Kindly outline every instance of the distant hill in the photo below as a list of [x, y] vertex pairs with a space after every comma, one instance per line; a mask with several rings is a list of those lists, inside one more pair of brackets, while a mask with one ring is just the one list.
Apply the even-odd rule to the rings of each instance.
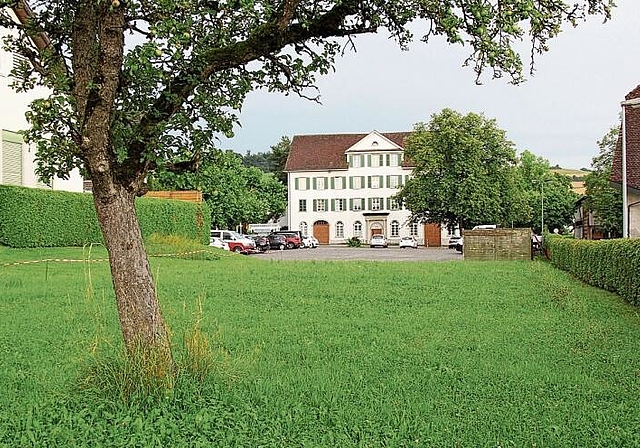
[[571, 185], [571, 189], [576, 193], [580, 195], [585, 195], [584, 177], [589, 173], [589, 171], [578, 169], [556, 168], [551, 168], [552, 172], [568, 176], [572, 179]]

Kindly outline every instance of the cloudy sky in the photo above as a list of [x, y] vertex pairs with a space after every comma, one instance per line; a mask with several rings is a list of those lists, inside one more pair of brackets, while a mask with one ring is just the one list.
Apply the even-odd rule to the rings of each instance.
[[[411, 130], [416, 122], [428, 122], [431, 115], [449, 107], [463, 113], [476, 112], [494, 119], [520, 151], [528, 150], [566, 168], [589, 167], [593, 156], [599, 153], [596, 142], [619, 120], [620, 104], [626, 94], [640, 84], [640, 6], [637, 0], [619, 0], [612, 20], [604, 24], [599, 16], [593, 17], [576, 28], [567, 27], [550, 45], [550, 51], [536, 58], [536, 72], [523, 84], [514, 86], [503, 80], [486, 80], [483, 85], [476, 85], [473, 69], [461, 66], [467, 55], [465, 48], [434, 40], [428, 44], [416, 43], [405, 53], [383, 35], [361, 36], [356, 39], [357, 52], [348, 54], [337, 62], [336, 72], [319, 79], [321, 105], [293, 96], [255, 92], [249, 96], [240, 115], [241, 126], [232, 140], [221, 139], [220, 146], [241, 153], [267, 151], [283, 137], [304, 134]], [[524, 46], [523, 62], [528, 60], [528, 47]]]

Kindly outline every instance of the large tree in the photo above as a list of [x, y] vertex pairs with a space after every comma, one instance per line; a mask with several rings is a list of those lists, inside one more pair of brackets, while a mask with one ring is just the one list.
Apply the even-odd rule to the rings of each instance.
[[614, 153], [619, 135], [619, 127], [612, 127], [598, 143], [599, 149], [599, 155], [593, 158], [591, 166], [593, 171], [585, 177], [586, 194], [587, 198], [586, 204], [589, 210], [593, 211], [598, 225], [606, 233], [607, 237], [615, 237], [620, 236], [622, 232], [623, 217], [622, 190], [611, 186], [610, 180]]
[[430, 222], [444, 223], [449, 227], [469, 228], [478, 224], [495, 224], [510, 225], [513, 218], [513, 203], [518, 200], [518, 187], [514, 173], [516, 156], [513, 144], [505, 138], [505, 132], [498, 128], [495, 121], [474, 113], [463, 115], [450, 109], [445, 109], [438, 114], [434, 114], [428, 124], [420, 123], [415, 126], [413, 132], [406, 142], [406, 155], [415, 165], [412, 178], [403, 187], [397, 196], [412, 211], [414, 219], [424, 219]]
[[125, 344], [130, 350], [139, 345], [155, 353], [164, 353], [170, 364], [169, 338], [161, 314], [134, 207], [134, 198], [144, 192], [146, 174], [172, 160], [176, 150], [187, 154], [195, 166], [216, 131], [231, 135], [236, 112], [241, 108], [246, 94], [257, 88], [308, 95], [316, 75], [330, 72], [335, 58], [352, 42], [351, 36], [385, 30], [403, 46], [413, 37], [410, 30], [423, 30], [424, 40], [440, 34], [449, 42], [464, 44], [470, 53], [468, 61], [479, 76], [486, 67], [495, 76], [508, 75], [516, 82], [521, 80], [522, 64], [512, 45], [528, 33], [531, 40], [532, 53], [546, 51], [548, 40], [558, 34], [564, 22], [574, 23], [589, 13], [609, 16], [613, 0], [536, 1], [532, 0], [187, 0], [33, 0], [28, 7], [24, 0], [0, 0], [0, 6], [9, 6], [19, 18], [18, 22], [2, 9], [0, 25], [19, 31], [6, 45], [31, 60], [33, 70], [23, 70], [23, 89], [40, 82], [54, 91], [49, 98], [32, 103], [30, 140], [37, 141], [42, 176], [65, 175], [74, 167], [82, 167], [93, 181], [94, 201], [109, 256], [115, 293]]

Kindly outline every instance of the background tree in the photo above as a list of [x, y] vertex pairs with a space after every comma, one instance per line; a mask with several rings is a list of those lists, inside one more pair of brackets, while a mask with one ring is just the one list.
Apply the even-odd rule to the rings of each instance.
[[423, 41], [439, 34], [452, 43], [464, 44], [471, 54], [467, 60], [479, 77], [487, 67], [495, 77], [507, 74], [515, 82], [521, 81], [522, 62], [512, 46], [528, 32], [533, 53], [546, 51], [548, 40], [558, 34], [564, 21], [574, 23], [588, 13], [610, 15], [612, 0], [535, 1], [531, 0], [442, 0], [438, 1], [378, 0], [307, 1], [301, 0], [212, 1], [208, 0], [154, 1], [120, 0], [33, 0], [28, 7], [24, 1], [0, 0], [0, 6], [9, 6], [20, 20], [0, 9], [0, 25], [19, 32], [5, 42], [10, 49], [30, 59], [33, 70], [21, 70], [23, 90], [42, 83], [53, 91], [49, 97], [34, 102], [29, 117], [32, 127], [26, 138], [38, 143], [39, 174], [48, 179], [53, 173], [65, 177], [73, 167], [82, 167], [93, 181], [94, 202], [107, 249], [124, 341], [131, 354], [136, 347], [164, 356], [171, 365], [170, 346], [135, 212], [134, 199], [145, 192], [145, 179], [150, 171], [165, 165], [167, 169], [183, 169], [188, 166], [168, 166], [178, 151], [196, 167], [217, 131], [229, 135], [247, 93], [258, 88], [307, 95], [318, 75], [331, 71], [335, 57], [343, 53], [350, 36], [387, 30], [403, 48], [413, 38], [411, 30], [424, 30]]
[[505, 138], [505, 131], [498, 128], [495, 121], [474, 113], [463, 115], [450, 109], [444, 109], [441, 113], [432, 115], [429, 124], [420, 123], [414, 127], [414, 131], [406, 143], [406, 156], [415, 163], [414, 174], [397, 195], [412, 212], [414, 219], [425, 219], [430, 222], [444, 223], [449, 227], [470, 228], [478, 224], [511, 224], [513, 205], [518, 195], [514, 172], [516, 156], [513, 144]]
[[612, 187], [609, 181], [611, 174], [614, 153], [619, 135], [619, 127], [612, 127], [598, 143], [599, 149], [599, 154], [593, 158], [591, 166], [593, 171], [585, 177], [586, 195], [587, 196], [586, 205], [589, 210], [593, 211], [598, 224], [609, 238], [621, 236], [622, 231], [623, 217], [622, 209], [623, 205], [622, 190]]
[[287, 184], [287, 174], [283, 171], [291, 148], [291, 141], [287, 136], [282, 136], [280, 142], [272, 146], [269, 152], [253, 154], [249, 153], [242, 157], [245, 166], [251, 166], [259, 168], [265, 172], [274, 173], [275, 177], [286, 186]]
[[170, 171], [154, 173], [149, 179], [149, 186], [153, 189], [197, 189], [202, 191], [204, 199], [211, 209], [212, 225], [217, 228], [231, 229], [243, 224], [253, 222], [265, 222], [272, 218], [277, 218], [283, 215], [286, 209], [287, 198], [286, 189], [271, 173], [266, 173], [255, 167], [247, 167], [243, 165], [242, 157], [230, 151], [215, 151], [204, 154], [197, 172], [189, 173], [177, 173]]
[[519, 226], [530, 227], [539, 233], [542, 225], [542, 196], [544, 192], [544, 216], [545, 232], [557, 228], [561, 230], [572, 223], [577, 196], [571, 189], [571, 177], [551, 172], [549, 161], [526, 150], [524, 150], [518, 159], [517, 169], [523, 196], [531, 212], [528, 219], [519, 221]]
[[271, 172], [272, 169], [271, 164], [271, 154], [268, 152], [263, 152], [253, 153], [249, 151], [245, 154], [240, 156], [242, 159], [243, 164], [247, 167], [253, 167], [258, 168], [266, 173]]

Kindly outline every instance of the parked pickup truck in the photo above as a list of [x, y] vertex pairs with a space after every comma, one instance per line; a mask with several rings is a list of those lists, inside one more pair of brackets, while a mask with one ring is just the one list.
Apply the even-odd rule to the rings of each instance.
[[236, 232], [228, 230], [211, 230], [211, 238], [219, 238], [228, 244], [230, 251], [247, 254], [255, 250], [256, 246], [255, 241]]

